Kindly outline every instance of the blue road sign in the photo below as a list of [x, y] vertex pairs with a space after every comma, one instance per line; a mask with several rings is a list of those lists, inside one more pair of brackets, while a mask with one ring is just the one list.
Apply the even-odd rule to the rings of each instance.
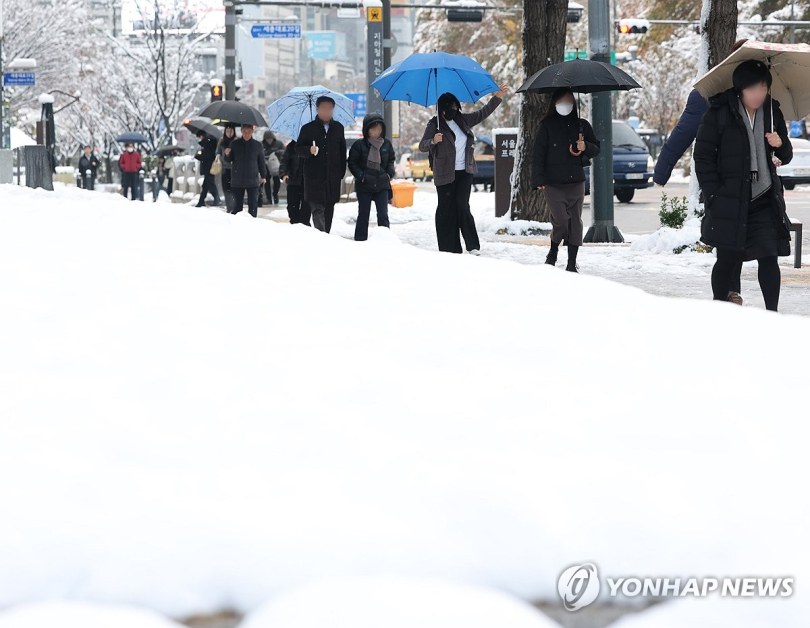
[[366, 93], [362, 92], [361, 92], [343, 94], [354, 102], [354, 113], [355, 117], [363, 117], [367, 114], [366, 97]]
[[33, 86], [36, 84], [34, 72], [5, 72], [3, 75], [3, 86]]
[[803, 134], [804, 128], [804, 121], [801, 120], [797, 121], [789, 121], [789, 137], [801, 137]]
[[253, 38], [279, 38], [283, 39], [290, 38], [301, 38], [301, 24], [254, 24], [251, 28], [251, 34]]
[[315, 59], [326, 60], [333, 59], [337, 53], [337, 44], [336, 33], [333, 31], [308, 31], [305, 35], [309, 57]]

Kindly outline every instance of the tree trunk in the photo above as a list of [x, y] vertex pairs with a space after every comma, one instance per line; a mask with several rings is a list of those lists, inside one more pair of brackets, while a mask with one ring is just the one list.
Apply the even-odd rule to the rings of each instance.
[[[544, 195], [531, 188], [532, 153], [536, 131], [548, 105], [549, 96], [530, 93], [523, 93], [520, 107], [518, 140], [515, 155], [515, 163], [512, 178], [511, 214], [513, 219], [548, 221], [548, 212]], [[523, 0], [522, 63], [525, 78], [546, 66], [563, 60], [566, 32], [567, 0]]]
[[736, 0], [703, 0], [709, 6], [704, 5], [703, 18], [701, 26], [701, 30], [706, 46], [707, 55], [706, 64], [706, 70], [710, 69], [725, 59], [731, 52], [736, 39], [738, 9]]

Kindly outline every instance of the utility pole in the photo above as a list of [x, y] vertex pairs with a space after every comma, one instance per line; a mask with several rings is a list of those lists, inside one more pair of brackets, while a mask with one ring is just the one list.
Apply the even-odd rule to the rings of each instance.
[[[624, 242], [623, 237], [614, 222], [612, 149], [612, 109], [610, 92], [597, 92], [592, 94], [592, 115], [594, 132], [601, 145], [600, 151], [593, 161], [593, 184], [591, 192], [593, 223], [583, 239], [587, 242]], [[588, 30], [591, 59], [610, 64], [610, 25], [609, 0], [588, 0]]]
[[[391, 0], [382, 0], [383, 10], [383, 71], [391, 66], [393, 42], [391, 28]], [[384, 109], [383, 110], [385, 126], [389, 135], [393, 133], [392, 104], [389, 100], [383, 103]]]
[[234, 100], [236, 95], [236, 38], [237, 10], [234, 0], [224, 0], [225, 14], [225, 78], [224, 82], [225, 86], [225, 100]]

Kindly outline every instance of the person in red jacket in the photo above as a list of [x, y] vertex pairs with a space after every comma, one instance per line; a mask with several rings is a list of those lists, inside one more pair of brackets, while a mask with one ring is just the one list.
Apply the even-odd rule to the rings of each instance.
[[119, 168], [121, 172], [122, 191], [123, 197], [128, 197], [130, 188], [132, 192], [132, 201], [139, 200], [139, 175], [142, 165], [142, 161], [140, 153], [136, 151], [133, 143], [127, 143], [125, 146], [125, 151], [119, 158]]

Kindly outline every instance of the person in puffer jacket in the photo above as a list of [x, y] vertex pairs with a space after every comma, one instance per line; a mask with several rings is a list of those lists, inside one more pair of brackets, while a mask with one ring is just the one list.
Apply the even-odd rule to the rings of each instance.
[[355, 179], [355, 189], [358, 201], [358, 215], [355, 231], [355, 240], [363, 241], [368, 239], [368, 228], [372, 201], [376, 205], [378, 226], [389, 228], [388, 203], [391, 196], [391, 181], [395, 175], [395, 152], [392, 144], [386, 137], [386, 127], [382, 115], [375, 113], [365, 116], [363, 123], [363, 138], [352, 145], [348, 159], [348, 167]]

